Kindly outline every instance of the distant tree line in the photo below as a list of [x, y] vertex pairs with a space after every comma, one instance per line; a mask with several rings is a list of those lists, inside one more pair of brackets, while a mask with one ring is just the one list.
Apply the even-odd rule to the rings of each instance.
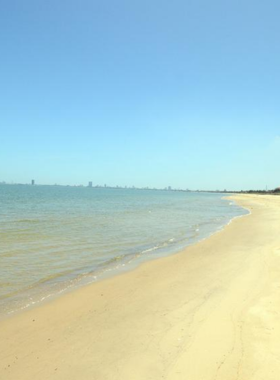
[[257, 194], [280, 194], [280, 187], [277, 188], [273, 190], [252, 190], [244, 191], [244, 193]]

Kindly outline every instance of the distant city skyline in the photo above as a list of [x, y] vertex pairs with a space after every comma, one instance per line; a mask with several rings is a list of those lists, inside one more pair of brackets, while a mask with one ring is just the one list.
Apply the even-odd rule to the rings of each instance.
[[37, 183], [71, 185], [92, 183], [143, 186], [201, 189], [272, 189], [280, 185], [279, 169], [280, 155], [280, 96], [279, 1], [245, 0], [241, 2], [175, 0], [171, 2], [153, 1], [132, 2], [126, 0], [102, 2], [82, 0], [78, 3], [51, 0], [38, 4], [31, 0], [0, 3], [1, 72], [0, 117], [1, 140], [0, 159], [0, 181], [29, 183], [33, 177]]
[[85, 187], [95, 189], [105, 188], [106, 189], [116, 189], [139, 190], [159, 190], [172, 191], [195, 192], [218, 192], [222, 193], [235, 192], [244, 192], [257, 190], [263, 192], [270, 192], [275, 190], [279, 191], [280, 187], [279, 186], [272, 188], [268, 188], [266, 185], [266, 188], [252, 189], [248, 188], [236, 189], [216, 188], [214, 191], [213, 189], [201, 188], [192, 189], [188, 188], [173, 187], [169, 185], [161, 188], [157, 187], [153, 187], [147, 186], [139, 187], [132, 185], [127, 185], [123, 186], [119, 185], [111, 185], [103, 184], [105, 185], [95, 184], [91, 181], [88, 182], [88, 184], [79, 183], [70, 185], [71, 184], [58, 184], [60, 183], [46, 184], [42, 183], [36, 184], [35, 180], [31, 180], [31, 183], [27, 183], [7, 182], [0, 180], [0, 185], [19, 185], [26, 186], [30, 185], [35, 186], [35, 185], [42, 186], [46, 186], [79, 187]]

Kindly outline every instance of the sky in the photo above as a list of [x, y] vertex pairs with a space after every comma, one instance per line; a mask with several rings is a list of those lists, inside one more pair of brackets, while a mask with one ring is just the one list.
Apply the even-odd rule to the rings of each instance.
[[237, 190], [274, 188], [280, 185], [280, 4], [279, 0], [210, 0], [133, 0], [47, 0], [0, 0], [0, 181], [27, 183], [32, 179], [41, 184], [96, 184], [182, 188], [215, 190], [220, 189]]

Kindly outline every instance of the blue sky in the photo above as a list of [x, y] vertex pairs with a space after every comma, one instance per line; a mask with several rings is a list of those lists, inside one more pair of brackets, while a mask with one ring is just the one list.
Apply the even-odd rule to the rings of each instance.
[[0, 0], [0, 44], [1, 48], [0, 73], [0, 123], [1, 137], [0, 160], [0, 181], [28, 182], [34, 177], [37, 183], [86, 184], [90, 179], [95, 184], [123, 185], [215, 189], [241, 189], [273, 187], [280, 186], [280, 44], [279, 1], [245, 0], [241, 1], [209, 0], [140, 1], [48, 0]]

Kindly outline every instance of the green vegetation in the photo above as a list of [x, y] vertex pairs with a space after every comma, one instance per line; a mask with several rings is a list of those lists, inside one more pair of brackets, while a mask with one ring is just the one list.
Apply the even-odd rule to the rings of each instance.
[[242, 191], [242, 193], [257, 194], [271, 194], [280, 195], [280, 187], [277, 188], [273, 190], [256, 190]]

